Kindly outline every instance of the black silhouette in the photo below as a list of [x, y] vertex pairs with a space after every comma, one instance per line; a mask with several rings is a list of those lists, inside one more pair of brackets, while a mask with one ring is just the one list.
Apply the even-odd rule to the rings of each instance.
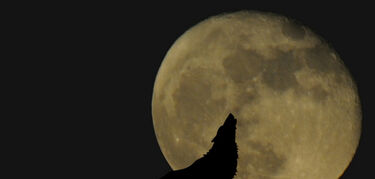
[[213, 178], [228, 179], [232, 179], [235, 175], [237, 171], [236, 166], [237, 168], [238, 150], [235, 140], [236, 125], [237, 121], [232, 114], [229, 114], [223, 125], [218, 129], [217, 135], [213, 139], [214, 144], [207, 154], [197, 160], [190, 166], [184, 169], [169, 172], [163, 177], [160, 179], [201, 179]]

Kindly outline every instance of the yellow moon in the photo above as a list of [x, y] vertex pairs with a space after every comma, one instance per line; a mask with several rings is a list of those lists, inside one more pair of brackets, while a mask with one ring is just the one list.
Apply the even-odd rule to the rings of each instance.
[[230, 112], [238, 119], [236, 139], [239, 151], [237, 179], [259, 178], [266, 179], [294, 178], [315, 179], [319, 178], [332, 179], [340, 177], [351, 161], [359, 141], [361, 130], [361, 108], [355, 83], [339, 56], [325, 41], [309, 29], [285, 17], [274, 14], [251, 11], [242, 11], [216, 16], [206, 19], [188, 30], [174, 43], [167, 53], [160, 67], [155, 81], [152, 102], [152, 113], [155, 132], [162, 152], [172, 169], [179, 169], [187, 167], [208, 151], [211, 146], [211, 140], [216, 134], [218, 128]]

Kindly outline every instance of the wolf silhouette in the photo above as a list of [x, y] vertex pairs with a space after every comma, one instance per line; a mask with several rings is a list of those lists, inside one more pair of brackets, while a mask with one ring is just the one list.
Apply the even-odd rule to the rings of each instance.
[[236, 127], [237, 119], [230, 113], [222, 126], [218, 130], [217, 134], [212, 140], [214, 143], [210, 150], [203, 157], [196, 160], [193, 164], [188, 167], [184, 169], [169, 172], [164, 176], [160, 179], [205, 179], [209, 178], [232, 179], [236, 175], [237, 169], [238, 150], [237, 145], [235, 141]]

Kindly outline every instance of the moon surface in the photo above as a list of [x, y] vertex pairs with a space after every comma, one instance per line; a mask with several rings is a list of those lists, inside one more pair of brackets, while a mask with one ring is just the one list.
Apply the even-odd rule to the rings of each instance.
[[337, 53], [323, 39], [308, 28], [280, 15], [253, 11], [241, 11], [233, 13], [224, 14], [208, 18], [186, 31], [173, 45], [166, 54], [155, 80], [152, 103], [152, 112], [155, 131], [161, 150], [169, 164], [174, 170], [187, 167], [209, 150], [212, 145], [211, 140], [216, 134], [218, 128], [231, 111], [238, 120], [236, 138], [239, 150], [237, 179], [278, 179], [282, 178], [329, 179], [339, 178], [350, 163], [358, 145], [361, 131], [361, 109], [356, 84]]

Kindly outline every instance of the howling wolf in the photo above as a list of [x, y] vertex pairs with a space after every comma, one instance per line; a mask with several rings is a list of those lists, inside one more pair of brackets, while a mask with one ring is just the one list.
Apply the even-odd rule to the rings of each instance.
[[190, 166], [184, 169], [169, 172], [163, 177], [160, 179], [205, 179], [210, 178], [231, 179], [234, 177], [237, 171], [236, 166], [237, 168], [238, 150], [235, 140], [236, 125], [237, 121], [232, 114], [229, 114], [223, 125], [219, 129], [216, 136], [212, 140], [214, 143], [212, 147], [207, 154], [197, 160]]

